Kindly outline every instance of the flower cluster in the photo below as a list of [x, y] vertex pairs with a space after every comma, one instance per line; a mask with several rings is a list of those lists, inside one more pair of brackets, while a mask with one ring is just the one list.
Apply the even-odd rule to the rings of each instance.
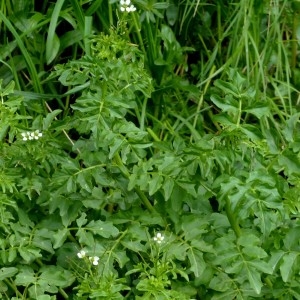
[[[99, 261], [99, 257], [97, 256], [91, 256], [90, 258], [89, 256], [89, 261], [91, 261], [93, 265], [96, 265], [94, 266], [98, 265]], [[87, 253], [83, 250], [81, 250], [81, 251], [77, 253], [78, 258], [82, 259], [83, 258], [87, 256]]]
[[96, 266], [97, 264], [98, 266], [99, 258], [98, 256], [92, 256], [94, 257], [89, 257], [89, 259], [92, 263], [92, 264]]
[[42, 138], [42, 133], [38, 130], [36, 130], [32, 132], [25, 132], [21, 133], [23, 141], [32, 140], [38, 140], [41, 136]]
[[131, 5], [131, 0], [120, 0], [120, 10], [123, 12], [132, 12], [136, 11], [136, 7], [132, 4]]
[[154, 238], [153, 238], [155, 242], [158, 242], [156, 243], [161, 244], [163, 242], [164, 238], [164, 236], [160, 233], [158, 232]]

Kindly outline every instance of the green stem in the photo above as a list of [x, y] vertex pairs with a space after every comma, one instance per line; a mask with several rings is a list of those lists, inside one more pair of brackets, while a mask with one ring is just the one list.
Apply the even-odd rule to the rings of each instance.
[[239, 126], [240, 125], [242, 110], [242, 99], [240, 99], [239, 102], [239, 109], [237, 119], [236, 125]]
[[231, 226], [234, 231], [237, 238], [239, 238], [241, 235], [241, 230], [238, 222], [236, 217], [231, 209], [230, 205], [230, 201], [227, 197], [225, 207], [226, 214]]
[[10, 280], [6, 279], [4, 279], [5, 284], [7, 284], [13, 291], [14, 289], [15, 294], [22, 299], [23, 299], [23, 295], [19, 292], [17, 288]]
[[146, 57], [146, 52], [143, 41], [141, 34], [141, 29], [138, 23], [137, 17], [135, 13], [131, 13], [132, 17], [135, 29], [136, 29], [136, 32], [140, 46], [140, 47]]

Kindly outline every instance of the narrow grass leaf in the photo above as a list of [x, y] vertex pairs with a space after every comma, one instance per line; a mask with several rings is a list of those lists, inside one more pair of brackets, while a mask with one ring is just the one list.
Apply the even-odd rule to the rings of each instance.
[[59, 46], [59, 40], [55, 32], [57, 27], [58, 19], [63, 5], [65, 0], [58, 0], [55, 4], [55, 5], [51, 18], [48, 30], [48, 33], [46, 43], [46, 60], [47, 64], [50, 64], [55, 58], [58, 52]]

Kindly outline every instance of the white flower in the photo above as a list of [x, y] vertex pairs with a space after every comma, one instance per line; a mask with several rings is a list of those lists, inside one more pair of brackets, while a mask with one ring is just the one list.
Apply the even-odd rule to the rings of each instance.
[[23, 141], [27, 141], [29, 139], [28, 132], [24, 133], [26, 132], [22, 132], [21, 135], [22, 135], [22, 139]]
[[93, 256], [95, 257], [90, 257], [89, 259], [92, 263], [92, 264], [96, 266], [97, 264], [98, 266], [99, 258], [98, 256]]
[[131, 0], [120, 0], [120, 5], [125, 6], [129, 6], [131, 4]]
[[41, 136], [42, 138], [42, 133], [38, 130], [33, 131], [35, 132], [31, 132], [31, 134], [30, 134], [32, 138], [38, 140]]
[[130, 0], [120, 0], [120, 10], [123, 12], [131, 12], [136, 11], [136, 8], [133, 4], [132, 5]]
[[136, 11], [136, 8], [133, 4], [132, 6], [131, 4], [130, 9], [131, 12]]
[[163, 242], [164, 238], [164, 236], [160, 233], [158, 232], [154, 238], [153, 238], [155, 242], [158, 242], [156, 243], [161, 244]]
[[77, 253], [78, 258], [80, 258], [80, 259], [85, 257], [86, 256], [86, 252], [83, 250], [81, 250], [81, 251]]
[[41, 136], [42, 138], [42, 133], [38, 130], [33, 131], [35, 132], [25, 132], [21, 133], [22, 137], [22, 140], [24, 141], [31, 140], [35, 140], [33, 139], [38, 140]]

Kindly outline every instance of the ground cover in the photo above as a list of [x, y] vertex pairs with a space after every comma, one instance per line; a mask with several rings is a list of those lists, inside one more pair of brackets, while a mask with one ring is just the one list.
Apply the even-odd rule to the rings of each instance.
[[160, 299], [300, 299], [299, 226], [300, 195], [299, 70], [298, 55], [300, 28], [298, 23], [300, 1], [273, 0], [255, 1], [192, 0], [182, 1], [129, 0], [117, 1], [93, 0], [21, 1], [7, 0], [0, 5], [0, 149], [0, 299]]

